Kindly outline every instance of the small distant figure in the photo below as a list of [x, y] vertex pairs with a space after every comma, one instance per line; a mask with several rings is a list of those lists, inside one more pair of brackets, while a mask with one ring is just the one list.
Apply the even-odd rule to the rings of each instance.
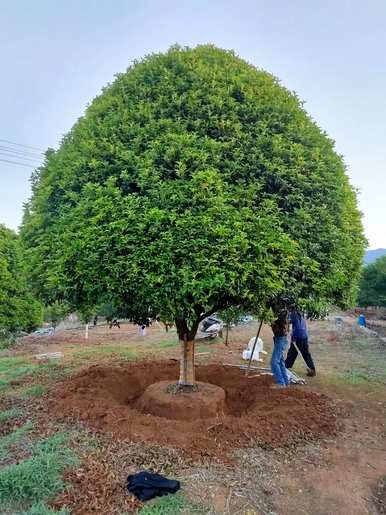
[[93, 325], [96, 326], [97, 326], [98, 316], [99, 315], [95, 315], [94, 319], [93, 320]]
[[138, 326], [138, 332], [140, 336], [146, 336], [146, 324], [144, 323], [139, 325]]
[[168, 333], [169, 329], [170, 329], [174, 326], [172, 325], [174, 324], [165, 322], [164, 324], [166, 333]]
[[113, 327], [118, 327], [120, 330], [120, 322], [116, 319], [112, 319], [114, 320], [110, 321], [109, 326], [110, 330]]
[[358, 317], [358, 323], [360, 327], [367, 327], [366, 319], [364, 314], [362, 312]]
[[335, 324], [339, 326], [343, 325], [343, 318], [339, 316], [338, 316], [333, 320], [335, 320]]

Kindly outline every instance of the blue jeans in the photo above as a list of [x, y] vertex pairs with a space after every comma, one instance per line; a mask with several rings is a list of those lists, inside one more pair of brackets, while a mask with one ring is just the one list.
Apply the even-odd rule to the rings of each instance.
[[283, 354], [286, 347], [288, 343], [286, 335], [282, 337], [274, 337], [274, 346], [272, 355], [271, 360], [271, 368], [273, 375], [275, 379], [277, 384], [288, 386], [289, 383]]

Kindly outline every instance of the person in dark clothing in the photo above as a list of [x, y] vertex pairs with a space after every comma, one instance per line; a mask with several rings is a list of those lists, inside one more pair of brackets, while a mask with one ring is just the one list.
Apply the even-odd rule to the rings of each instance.
[[288, 316], [287, 311], [282, 311], [279, 315], [277, 319], [271, 326], [274, 336], [274, 345], [271, 360], [271, 369], [275, 380], [277, 384], [275, 388], [287, 388], [289, 383], [283, 355], [285, 349], [288, 343], [287, 339], [287, 335], [289, 331]]
[[290, 318], [292, 326], [291, 343], [285, 362], [286, 369], [291, 369], [298, 355], [298, 352], [300, 352], [307, 366], [307, 375], [312, 377], [316, 375], [315, 365], [309, 350], [307, 326], [304, 318], [300, 312], [296, 309], [292, 309], [290, 314]]

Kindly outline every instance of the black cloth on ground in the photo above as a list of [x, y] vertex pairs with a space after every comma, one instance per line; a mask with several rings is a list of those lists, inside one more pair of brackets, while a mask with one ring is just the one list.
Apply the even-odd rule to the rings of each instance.
[[170, 480], [161, 475], [145, 471], [143, 471], [136, 474], [129, 475], [127, 479], [127, 487], [128, 491], [142, 501], [146, 501], [156, 497], [176, 493], [180, 488], [180, 482], [176, 480]]

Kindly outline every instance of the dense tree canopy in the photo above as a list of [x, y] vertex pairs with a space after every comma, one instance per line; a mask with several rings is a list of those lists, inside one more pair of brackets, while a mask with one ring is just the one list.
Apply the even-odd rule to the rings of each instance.
[[27, 286], [25, 268], [23, 262], [21, 250], [17, 235], [12, 231], [0, 224], [0, 332], [7, 331], [11, 332], [19, 330], [30, 330], [34, 328], [41, 322], [42, 312], [40, 304], [34, 299]]
[[378, 259], [373, 263], [366, 266], [364, 268], [360, 283], [359, 299], [358, 300], [360, 306], [377, 306], [386, 307], [386, 256], [385, 256]]
[[334, 144], [307, 115], [296, 95], [287, 90], [271, 75], [255, 68], [233, 54], [210, 46], [200, 46], [193, 49], [172, 48], [165, 54], [152, 55], [133, 65], [98, 96], [63, 140], [59, 150], [48, 152], [45, 164], [33, 177], [33, 196], [26, 210], [22, 234], [28, 253], [30, 272], [35, 288], [46, 301], [64, 298], [76, 307], [95, 306], [103, 298], [125, 307], [133, 318], [145, 317], [150, 310], [166, 321], [176, 320], [180, 337], [193, 338], [200, 318], [217, 310], [238, 306], [255, 313], [277, 305], [285, 298], [317, 311], [330, 303], [349, 305], [355, 297], [363, 254], [364, 239], [355, 193], [349, 183], [341, 157], [334, 150]]

